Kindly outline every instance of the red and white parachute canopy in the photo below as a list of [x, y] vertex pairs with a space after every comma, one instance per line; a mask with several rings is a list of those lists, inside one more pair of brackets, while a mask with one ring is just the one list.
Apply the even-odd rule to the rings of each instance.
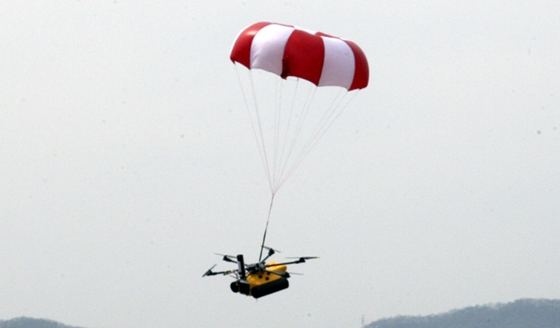
[[282, 184], [287, 180], [336, 119], [358, 90], [365, 88], [368, 84], [369, 74], [368, 62], [363, 52], [355, 43], [325, 34], [287, 25], [265, 22], [260, 22], [249, 26], [241, 31], [235, 40], [229, 57], [236, 65], [238, 76], [249, 113], [254, 133], [266, 171], [273, 197]]
[[355, 43], [322, 33], [307, 30], [287, 25], [265, 22], [260, 22], [249, 26], [242, 31], [235, 40], [230, 57], [233, 62], [237, 62], [250, 69], [259, 68], [285, 78], [291, 76], [304, 79], [318, 86], [339, 86], [348, 90], [363, 89], [368, 85], [369, 71], [367, 60], [363, 52]]

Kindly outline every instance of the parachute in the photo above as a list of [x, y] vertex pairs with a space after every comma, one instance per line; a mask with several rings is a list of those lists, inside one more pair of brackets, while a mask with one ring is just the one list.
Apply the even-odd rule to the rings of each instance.
[[368, 62], [362, 50], [353, 42], [326, 34], [288, 25], [266, 22], [258, 22], [247, 27], [238, 34], [232, 47], [230, 58], [236, 67], [237, 74], [242, 90], [273, 197], [348, 104], [358, 90], [367, 87], [369, 76]]

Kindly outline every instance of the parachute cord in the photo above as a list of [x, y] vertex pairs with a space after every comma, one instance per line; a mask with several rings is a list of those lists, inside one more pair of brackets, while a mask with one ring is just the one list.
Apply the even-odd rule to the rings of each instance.
[[282, 99], [283, 85], [280, 79], [276, 79], [276, 91], [275, 108], [274, 135], [274, 158], [272, 171], [271, 186], [271, 190], [274, 194], [277, 182], [280, 178], [277, 174], [278, 169], [277, 168], [281, 159], [281, 153], [279, 153], [280, 145], [281, 120], [283, 111], [282, 110]]
[[[338, 118], [360, 90], [356, 90], [347, 100], [343, 102], [347, 94], [344, 95], [340, 101], [333, 100], [333, 104], [326, 115], [330, 117], [322, 123], [320, 128], [315, 132], [313, 137], [308, 140], [306, 144], [300, 152], [297, 158], [288, 171], [282, 181], [277, 184], [279, 189], [284, 183], [291, 175], [301, 163], [306, 156], [314, 147], [332, 125]], [[334, 104], [336, 101], [338, 104]]]
[[[257, 97], [255, 91], [254, 80], [253, 75], [250, 70], [247, 70], [248, 81], [249, 85], [249, 91], [245, 88], [239, 73], [239, 67], [236, 62], [235, 66], [238, 82], [242, 91], [243, 96], [249, 119], [253, 133], [265, 171], [271, 190], [273, 190], [273, 182], [271, 179], [270, 167], [268, 163], [268, 156], [263, 134], [259, 108]], [[248, 94], [253, 102], [253, 106], [249, 105]]]
[[[308, 90], [304, 103], [300, 110], [299, 114], [299, 119], [296, 125], [296, 128], [292, 136], [290, 146], [289, 144], [287, 155], [283, 155], [285, 158], [284, 162], [282, 166], [282, 170], [279, 175], [281, 179], [276, 185], [278, 190], [291, 173], [285, 175], [287, 167], [288, 171], [292, 171], [289, 166], [289, 163], [292, 158], [293, 153], [299, 136], [301, 132], [305, 122], [315, 94], [316, 89], [313, 88]], [[289, 117], [294, 117], [291, 113]], [[286, 136], [286, 143], [288, 141]], [[297, 85], [296, 87], [296, 93], [297, 91]], [[294, 96], [295, 99], [295, 93]]]
[[261, 246], [259, 258], [259, 263], [261, 260], [265, 242], [270, 218], [273, 205], [273, 204], [275, 193], [272, 193], [271, 199], [268, 216], [267, 219], [266, 226], [264, 231], [263, 238]]
[[262, 159], [265, 166], [271, 189], [272, 191], [272, 183], [269, 164], [266, 145], [264, 140], [265, 140], [263, 133], [262, 125], [260, 115], [260, 111], [256, 96], [254, 83], [253, 74], [249, 74], [252, 92], [253, 99], [255, 106], [256, 120], [258, 124], [258, 129], [261, 142], [262, 151], [261, 156], [262, 154]]
[[[275, 128], [279, 129], [275, 133], [275, 158], [273, 171], [272, 186], [272, 192], [275, 193], [278, 189], [279, 182], [283, 179], [282, 173], [283, 175], [287, 161], [283, 160], [285, 157], [286, 147], [287, 147], [290, 134], [290, 128], [292, 125], [292, 120], [294, 116], [294, 111], [299, 82], [299, 77], [296, 81], [295, 88], [292, 93], [291, 106], [285, 109], [287, 115], [283, 115], [284, 112], [282, 100], [284, 97], [282, 85], [279, 80], [280, 93], [277, 92], [278, 99], [276, 109], [276, 117]], [[282, 124], [281, 118], [286, 118], [288, 121]], [[290, 95], [289, 91], [285, 93], [287, 97]], [[284, 130], [282, 134], [280, 130]]]

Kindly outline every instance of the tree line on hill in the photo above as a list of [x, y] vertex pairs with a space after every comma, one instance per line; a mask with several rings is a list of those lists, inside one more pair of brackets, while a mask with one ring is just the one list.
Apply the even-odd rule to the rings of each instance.
[[[364, 328], [560, 328], [560, 300], [532, 299], [521, 299], [507, 304], [494, 304], [469, 307], [450, 311], [442, 314], [423, 316], [399, 316], [392, 318], [381, 319], [364, 326]], [[63, 324], [52, 320], [22, 317], [0, 321], [0, 328], [80, 328]]]
[[38, 319], [26, 317], [20, 317], [12, 319], [3, 321], [0, 320], [0, 328], [80, 328], [78, 327], [69, 326], [52, 320], [42, 319]]
[[366, 328], [473, 328], [560, 328], [560, 300], [530, 299], [521, 299], [519, 300], [505, 304], [494, 304], [470, 307], [451, 311], [443, 314], [423, 316], [398, 316], [393, 318], [381, 319], [364, 326]]

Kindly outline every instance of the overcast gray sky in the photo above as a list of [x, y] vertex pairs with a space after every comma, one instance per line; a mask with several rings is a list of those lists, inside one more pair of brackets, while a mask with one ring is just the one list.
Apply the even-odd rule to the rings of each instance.
[[[526, 298], [560, 298], [560, 43], [560, 2], [554, 1], [262, 1], [115, 1], [2, 1], [0, 23], [0, 320], [20, 316], [42, 317], [87, 327], [221, 327], [225, 326], [358, 327], [364, 314], [367, 322], [388, 316], [430, 314], [466, 306]], [[216, 262], [219, 270], [230, 268], [212, 253], [244, 253], [249, 260], [256, 260], [271, 196], [229, 52], [235, 36], [242, 28], [260, 20], [302, 26], [355, 41], [367, 55], [371, 72], [369, 88], [359, 92], [342, 116], [277, 194], [266, 243], [283, 251], [282, 256], [319, 255], [322, 259], [291, 269], [305, 274], [291, 278], [291, 289], [257, 300], [231, 293], [227, 277], [200, 278], [202, 273]]]

